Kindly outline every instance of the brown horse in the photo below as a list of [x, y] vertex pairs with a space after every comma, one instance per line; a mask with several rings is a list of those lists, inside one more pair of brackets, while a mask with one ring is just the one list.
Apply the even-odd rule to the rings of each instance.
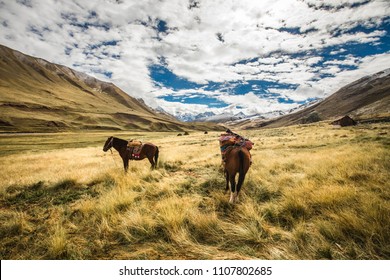
[[[238, 201], [238, 197], [239, 193], [244, 181], [246, 174], [249, 169], [250, 165], [250, 159], [251, 157], [248, 149], [242, 146], [233, 146], [226, 151], [225, 158], [225, 168], [224, 170], [226, 178], [226, 192], [229, 188], [229, 181], [230, 183], [230, 187], [231, 193], [229, 202], [234, 203]], [[237, 173], [239, 174], [238, 179], [237, 186], [235, 178]]]
[[133, 159], [135, 160], [141, 160], [147, 158], [151, 164], [152, 169], [156, 168], [159, 154], [159, 148], [153, 144], [149, 143], [144, 143], [140, 152], [139, 157], [135, 158], [132, 158], [131, 153], [133, 152], [127, 147], [129, 141], [118, 138], [112, 136], [107, 139], [104, 145], [103, 150], [105, 152], [112, 148], [116, 149], [119, 153], [123, 161], [125, 173], [126, 171], [127, 173], [129, 160]]

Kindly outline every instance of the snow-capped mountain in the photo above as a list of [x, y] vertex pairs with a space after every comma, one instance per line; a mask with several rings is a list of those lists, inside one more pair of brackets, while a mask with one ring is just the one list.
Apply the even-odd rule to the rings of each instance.
[[287, 111], [277, 110], [259, 114], [246, 115], [245, 113], [241, 112], [236, 113], [229, 111], [224, 112], [219, 114], [216, 114], [210, 111], [195, 115], [190, 113], [184, 113], [176, 115], [175, 117], [182, 121], [191, 122], [195, 121], [196, 122], [205, 122], [224, 123], [233, 124], [242, 122], [248, 120], [252, 121], [253, 120], [264, 120], [282, 116], [286, 114], [289, 114], [293, 112], [301, 110], [314, 104], [320, 101], [320, 99], [317, 99], [310, 102], [306, 103], [294, 108]]
[[202, 121], [220, 123], [224, 123], [228, 121], [231, 121], [241, 119], [247, 117], [244, 113], [240, 112], [236, 114], [228, 113], [230, 112], [226, 112], [224, 113], [211, 115], [207, 117], [199, 118], [198, 121]]

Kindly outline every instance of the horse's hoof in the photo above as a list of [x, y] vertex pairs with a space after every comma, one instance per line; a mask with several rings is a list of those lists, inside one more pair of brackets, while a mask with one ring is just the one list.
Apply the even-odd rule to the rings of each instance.
[[231, 194], [230, 198], [229, 203], [234, 204], [237, 200], [237, 194], [235, 193], [231, 193]]

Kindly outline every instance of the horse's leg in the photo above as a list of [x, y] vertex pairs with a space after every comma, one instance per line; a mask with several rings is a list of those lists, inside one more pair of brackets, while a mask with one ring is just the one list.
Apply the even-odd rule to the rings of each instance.
[[244, 173], [243, 173], [239, 175], [239, 177], [237, 185], [237, 195], [240, 191], [242, 186], [245, 179], [246, 174]]
[[231, 194], [230, 198], [229, 203], [235, 203], [237, 196], [236, 187], [235, 178], [235, 174], [230, 174], [229, 178], [231, 189]]
[[226, 193], [228, 191], [229, 187], [229, 175], [227, 171], [228, 170], [223, 171], [225, 172], [226, 183], [225, 192]]
[[237, 196], [240, 191], [246, 176], [247, 170], [248, 169], [242, 169], [244, 170], [240, 170], [238, 179], [237, 188]]
[[239, 198], [238, 198], [240, 190], [243, 184], [246, 174], [244, 173], [240, 174], [239, 175], [238, 181], [237, 185], [237, 189], [236, 200], [238, 203]]
[[154, 162], [155, 168], [157, 168], [157, 164], [159, 155], [159, 150], [157, 146], [156, 146], [153, 154], [152, 155], [153, 159], [154, 157]]
[[151, 165], [151, 169], [154, 169], [155, 167], [155, 162], [153, 160], [153, 156], [147, 155], [147, 157]]
[[239, 154], [239, 174], [237, 186], [237, 201], [238, 199], [238, 195], [243, 184], [248, 170], [250, 165], [250, 156], [246, 155], [243, 151], [240, 151]]
[[126, 157], [123, 158], [124, 170], [126, 174], [128, 170], [129, 159]]

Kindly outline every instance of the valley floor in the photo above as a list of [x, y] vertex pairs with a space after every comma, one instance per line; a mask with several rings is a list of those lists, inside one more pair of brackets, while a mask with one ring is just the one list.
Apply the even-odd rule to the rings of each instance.
[[0, 134], [0, 253], [1, 259], [374, 259], [390, 259], [390, 124], [368, 124], [347, 128], [334, 127], [324, 123], [310, 125], [238, 132], [255, 142], [252, 152], [253, 162], [243, 186], [239, 204], [228, 204], [229, 194], [224, 192], [225, 182], [222, 171], [218, 139], [220, 132], [193, 132], [186, 136], [176, 136], [177, 133], [114, 133], [117, 137], [127, 139], [133, 138], [154, 143], [160, 147], [160, 156], [157, 170], [151, 170], [148, 160], [130, 162], [129, 172], [124, 174], [121, 159], [116, 151], [104, 153], [102, 147], [110, 132], [39, 134]]

